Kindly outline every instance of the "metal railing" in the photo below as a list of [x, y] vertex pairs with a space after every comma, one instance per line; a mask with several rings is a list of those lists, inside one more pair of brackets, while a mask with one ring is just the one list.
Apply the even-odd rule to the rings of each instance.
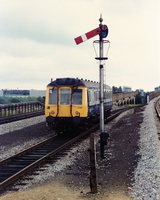
[[149, 94], [149, 101], [158, 96], [160, 96], [160, 91], [156, 91], [158, 92], [153, 92]]
[[20, 114], [33, 112], [38, 111], [40, 111], [44, 109], [44, 104], [38, 101], [36, 101], [32, 102], [19, 103], [11, 104], [1, 104], [0, 107], [0, 117], [6, 117]]

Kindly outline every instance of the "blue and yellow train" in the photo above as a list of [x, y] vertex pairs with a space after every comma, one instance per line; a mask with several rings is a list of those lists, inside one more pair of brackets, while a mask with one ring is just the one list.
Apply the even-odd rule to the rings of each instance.
[[[94, 123], [99, 121], [99, 112], [100, 108], [99, 95], [99, 83], [76, 78], [57, 78], [56, 80], [52, 81], [47, 85], [46, 89], [45, 106], [45, 110], [46, 122], [49, 127], [51, 127], [58, 133], [62, 132], [66, 130], [73, 130], [79, 127], [85, 127], [86, 124]], [[105, 84], [104, 93], [104, 113], [105, 117], [110, 114], [110, 111], [112, 107], [112, 92], [111, 87]]]

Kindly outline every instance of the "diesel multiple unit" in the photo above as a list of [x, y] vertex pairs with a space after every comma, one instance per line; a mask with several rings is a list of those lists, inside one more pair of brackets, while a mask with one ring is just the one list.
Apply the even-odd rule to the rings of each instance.
[[[45, 109], [46, 122], [48, 126], [53, 128], [57, 133], [63, 132], [65, 130], [76, 129], [74, 128], [86, 126], [84, 124], [97, 122], [99, 119], [99, 112], [100, 108], [99, 97], [99, 83], [76, 78], [57, 78], [56, 80], [52, 81], [48, 84], [46, 88]], [[110, 87], [104, 84], [104, 113], [105, 117], [109, 114], [112, 107], [112, 92]]]

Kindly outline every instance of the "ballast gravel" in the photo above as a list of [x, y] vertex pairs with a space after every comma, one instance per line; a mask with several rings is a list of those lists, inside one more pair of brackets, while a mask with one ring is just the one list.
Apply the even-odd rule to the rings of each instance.
[[[128, 195], [129, 195], [136, 200], [160, 200], [160, 142], [157, 133], [158, 133], [156, 123], [156, 114], [154, 110], [154, 105], [155, 99], [150, 102], [145, 108], [143, 112], [143, 121], [144, 122], [140, 123], [138, 148], [136, 153], [138, 160], [135, 168], [131, 177], [132, 185], [129, 185]], [[80, 171], [84, 170], [81, 176], [85, 173], [87, 174], [85, 180], [84, 177], [76, 181], [82, 181], [77, 184], [74, 179], [68, 183], [69, 187], [77, 190], [85, 190], [85, 185], [88, 185], [89, 179], [87, 175], [91, 172], [88, 163], [88, 158], [86, 158], [87, 162], [85, 164], [84, 157], [88, 156], [87, 150], [89, 146], [89, 141], [88, 139], [83, 142], [77, 146], [68, 151], [67, 155], [60, 159], [55, 163], [53, 165], [47, 164], [42, 167], [43, 171], [39, 170], [39, 175], [28, 175], [28, 179], [32, 178], [33, 179], [28, 181], [25, 178], [24, 181], [28, 185], [15, 185], [15, 189], [18, 187], [19, 191], [28, 189], [33, 187], [33, 186], [42, 184], [49, 180], [51, 180], [58, 175], [55, 174], [61, 174], [62, 179], [67, 174], [71, 177], [70, 172], [74, 172], [76, 177], [79, 172], [74, 170], [80, 168]], [[0, 145], [1, 151], [0, 155], [1, 159], [5, 158], [31, 145], [31, 146], [39, 141], [49, 138], [53, 133], [49, 132], [42, 128], [42, 133], [39, 134], [38, 132], [28, 138], [19, 138], [19, 144], [15, 140], [13, 143], [8, 141], [8, 144], [4, 144]], [[30, 126], [34, 126], [34, 124], [41, 124], [41, 128], [45, 125], [45, 117], [43, 116], [33, 118], [19, 121], [20, 122], [15, 122], [4, 125], [0, 125], [0, 133], [1, 139], [9, 137], [9, 133], [16, 132], [17, 135], [22, 130]], [[117, 159], [116, 155], [109, 149], [112, 145], [115, 146], [112, 139], [107, 152], [108, 157], [103, 161], [100, 162], [105, 166], [98, 165], [97, 168], [100, 172], [107, 167], [111, 169], [110, 166], [110, 162]], [[110, 131], [116, 122], [117, 123], [122, 118], [126, 116], [133, 115], [133, 111], [127, 111], [126, 113], [121, 115], [113, 121], [107, 124], [107, 130]], [[83, 163], [74, 168], [77, 159], [83, 160]], [[127, 118], [122, 120], [124, 124], [131, 125]], [[98, 144], [99, 134], [97, 131], [96, 140]], [[114, 176], [114, 171], [110, 170], [111, 176]], [[104, 185], [98, 184], [99, 189]], [[108, 180], [104, 180], [104, 184], [107, 184]], [[112, 193], [116, 192], [113, 189], [111, 192]], [[116, 130], [121, 129], [121, 126]], [[134, 131], [133, 127], [130, 129]], [[127, 172], [125, 176], [128, 176]], [[126, 189], [127, 192], [127, 186]]]
[[132, 188], [131, 193], [133, 197], [139, 200], [160, 200], [160, 141], [158, 138], [158, 132], [156, 124], [157, 117], [154, 108], [154, 103], [156, 99], [150, 101], [146, 108], [144, 112], [144, 117], [142, 125], [141, 123], [140, 133], [139, 150], [137, 153], [140, 157], [137, 168], [135, 169], [134, 176], [134, 183]]
[[10, 123], [8, 123], [0, 125], [0, 135], [10, 132], [17, 131], [15, 130], [20, 130], [26, 127], [37, 124], [41, 122], [44, 122], [45, 121], [45, 117], [43, 115], [41, 116], [35, 117], [22, 120], [17, 121]]
[[[39, 117], [35, 117], [27, 119], [17, 121], [10, 123], [0, 125], [0, 161], [16, 154], [22, 151], [23, 150], [28, 148], [46, 139], [50, 138], [53, 134], [52, 132], [48, 132], [46, 129], [45, 124], [45, 116], [37, 116]], [[35, 125], [37, 125], [36, 129]]]

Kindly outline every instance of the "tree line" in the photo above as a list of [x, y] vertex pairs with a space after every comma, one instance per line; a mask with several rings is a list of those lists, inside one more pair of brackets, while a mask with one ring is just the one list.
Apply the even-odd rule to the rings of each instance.
[[116, 92], [122, 92], [122, 87], [121, 86], [117, 87], [113, 86], [112, 89], [113, 93]]
[[1, 97], [0, 95], [0, 104], [7, 104], [18, 103], [25, 102], [38, 101], [42, 103], [44, 103], [44, 98], [42, 97], [29, 97], [31, 96], [27, 97]]

